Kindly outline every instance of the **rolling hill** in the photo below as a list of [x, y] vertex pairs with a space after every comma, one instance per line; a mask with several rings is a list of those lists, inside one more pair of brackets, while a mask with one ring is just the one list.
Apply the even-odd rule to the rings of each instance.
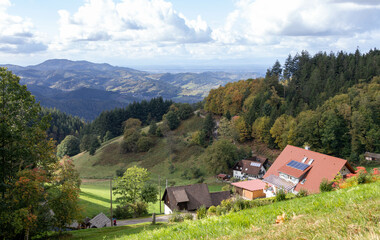
[[187, 102], [191, 103], [201, 101], [208, 93], [210, 89], [219, 87], [221, 85], [238, 80], [257, 77], [258, 73], [238, 73], [216, 72], [192, 73], [180, 73], [176, 74], [166, 73], [151, 73], [124, 67], [113, 66], [105, 63], [99, 64], [86, 61], [72, 61], [64, 59], [51, 59], [39, 64], [24, 67], [15, 65], [5, 64], [0, 64], [0, 66], [6, 67], [21, 78], [21, 83], [27, 85], [29, 90], [35, 95], [40, 102], [42, 106], [51, 107], [55, 107], [65, 112], [85, 118], [87, 120], [91, 120], [102, 111], [124, 106], [130, 102], [162, 96], [165, 99], [170, 99], [179, 102]]

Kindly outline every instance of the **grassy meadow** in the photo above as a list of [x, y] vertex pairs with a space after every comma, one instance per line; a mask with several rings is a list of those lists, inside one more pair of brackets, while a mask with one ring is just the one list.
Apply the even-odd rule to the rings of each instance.
[[[70, 239], [116, 239], [215, 239], [378, 239], [380, 235], [379, 223], [380, 219], [380, 181], [373, 183], [360, 185], [347, 189], [341, 189], [336, 191], [312, 195], [305, 197], [275, 203], [268, 205], [231, 213], [219, 217], [213, 216], [201, 220], [155, 226], [149, 225], [138, 225], [131, 228], [109, 228], [81, 231], [73, 231]], [[284, 224], [275, 224], [276, 217], [285, 213], [285, 220]]]
[[[80, 203], [79, 201], [80, 206], [83, 211], [83, 216], [91, 218], [102, 212], [108, 216], [110, 215], [110, 184], [109, 180], [86, 180], [81, 184]], [[153, 213], [160, 213], [160, 209], [159, 200], [155, 203], [150, 203], [148, 206], [148, 214], [150, 215]], [[221, 191], [223, 184], [214, 184], [209, 186], [210, 192]], [[117, 207], [117, 203], [115, 203], [115, 197], [113, 194], [113, 207]], [[161, 212], [165, 211], [164, 210], [164, 206], [161, 202]], [[163, 184], [161, 190], [163, 194], [164, 189], [164, 185]]]

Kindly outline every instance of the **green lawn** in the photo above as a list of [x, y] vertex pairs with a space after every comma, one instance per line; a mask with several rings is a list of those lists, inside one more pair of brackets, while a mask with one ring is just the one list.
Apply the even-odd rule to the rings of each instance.
[[[109, 180], [103, 181], [100, 180], [92, 182], [85, 182], [81, 184], [80, 202], [79, 204], [83, 211], [83, 215], [91, 218], [102, 212], [108, 216], [110, 215], [110, 184]], [[154, 204], [150, 203], [148, 206], [148, 214], [150, 215], [153, 213], [159, 213], [160, 209], [159, 208], [159, 202]], [[115, 196], [113, 194], [113, 207], [116, 207], [117, 205], [114, 200], [115, 200]], [[162, 202], [162, 213], [164, 210]]]
[[[80, 205], [83, 210], [84, 217], [93, 217], [102, 212], [107, 215], [110, 215], [110, 184], [109, 180], [95, 180], [88, 182], [86, 181], [82, 183], [81, 187], [80, 200]], [[153, 213], [160, 213], [160, 206], [158, 201], [154, 204], [150, 203], [148, 206], [148, 212], [150, 216]], [[210, 192], [221, 191], [223, 184], [216, 184], [210, 185], [208, 185]], [[118, 205], [114, 202], [115, 198], [113, 194], [113, 207], [116, 207]], [[165, 211], [164, 210], [164, 206], [161, 202], [161, 212]], [[164, 185], [162, 185], [162, 195], [164, 191]]]

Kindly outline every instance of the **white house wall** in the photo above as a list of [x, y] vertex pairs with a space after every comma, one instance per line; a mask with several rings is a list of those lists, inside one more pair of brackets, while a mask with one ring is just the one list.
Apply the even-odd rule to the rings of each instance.
[[172, 211], [165, 203], [164, 206], [164, 213], [167, 214], [171, 214], [172, 212]]

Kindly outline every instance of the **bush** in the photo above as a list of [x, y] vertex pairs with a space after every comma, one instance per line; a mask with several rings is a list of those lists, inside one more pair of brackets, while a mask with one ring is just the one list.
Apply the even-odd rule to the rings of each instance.
[[169, 222], [182, 222], [184, 219], [182, 215], [177, 211], [174, 211], [172, 215], [169, 219]]
[[202, 219], [206, 217], [207, 213], [206, 207], [203, 205], [197, 210], [197, 219]]
[[296, 197], [298, 197], [299, 198], [308, 196], [308, 191], [302, 188], [303, 189], [299, 189], [301, 190], [297, 193]]
[[140, 152], [147, 152], [153, 145], [154, 144], [152, 139], [149, 137], [145, 137], [143, 136], [139, 138], [137, 142], [137, 150]]
[[193, 216], [194, 218], [193, 214], [189, 213], [184, 214], [184, 218], [183, 216], [184, 220], [193, 220]]
[[128, 205], [122, 206], [117, 206], [115, 210], [114, 211], [114, 217], [118, 219], [124, 219], [133, 218], [134, 212], [134, 211], [133, 207], [129, 204]]
[[286, 195], [284, 190], [283, 189], [279, 189], [277, 192], [276, 197], [275, 195], [275, 200], [276, 202], [285, 200], [286, 199]]
[[320, 184], [320, 188], [319, 186], [321, 192], [328, 192], [333, 190], [333, 182], [329, 182], [328, 180], [324, 178]]
[[148, 214], [148, 210], [147, 209], [148, 205], [146, 203], [142, 202], [137, 202], [136, 204], [132, 204], [134, 212], [134, 217], [138, 217]]
[[363, 184], [369, 182], [371, 182], [371, 175], [369, 174], [365, 171], [361, 170], [357, 175], [357, 180], [358, 184]]
[[61, 158], [66, 155], [71, 156], [73, 156], [79, 153], [80, 153], [80, 142], [78, 138], [72, 135], [67, 135], [63, 141], [57, 146], [57, 155], [60, 159]]
[[238, 198], [234, 201], [233, 206], [233, 210], [237, 212], [238, 211], [242, 210], [246, 208], [245, 200], [241, 198]]
[[221, 207], [225, 208], [228, 213], [233, 207], [233, 203], [231, 199], [226, 199], [222, 201], [220, 205]]
[[226, 207], [220, 205], [216, 207], [216, 215], [218, 216], [226, 214], [228, 211], [226, 208]]
[[208, 209], [207, 214], [210, 215], [215, 215], [216, 213], [216, 207], [214, 206], [212, 206]]

